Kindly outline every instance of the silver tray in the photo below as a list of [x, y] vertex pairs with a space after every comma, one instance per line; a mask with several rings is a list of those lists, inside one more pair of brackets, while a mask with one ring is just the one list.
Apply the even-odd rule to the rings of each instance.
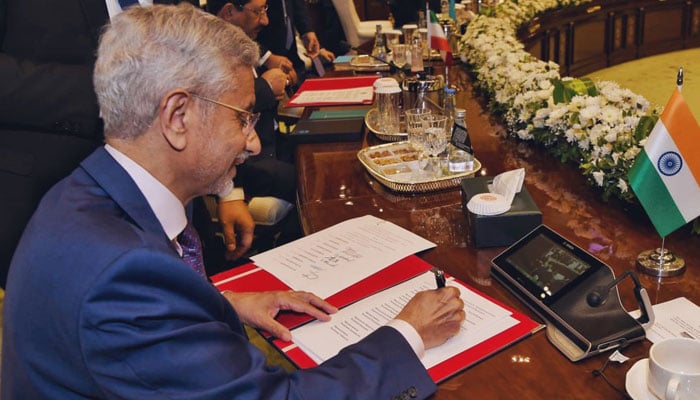
[[421, 174], [418, 168], [418, 161], [411, 158], [416, 151], [409, 142], [403, 141], [373, 146], [362, 149], [357, 153], [357, 157], [369, 173], [382, 184], [393, 191], [408, 193], [421, 193], [448, 189], [459, 187], [463, 178], [471, 176], [481, 169], [481, 164], [475, 157], [473, 169], [459, 173], [447, 172], [438, 177]]
[[[407, 133], [402, 132], [392, 133], [383, 133], [379, 131], [378, 122], [378, 111], [376, 108], [372, 108], [366, 113], [365, 118], [365, 124], [370, 131], [379, 139], [385, 141], [393, 142], [398, 141], [405, 141], [408, 137]], [[401, 124], [401, 128], [404, 128], [405, 123], [404, 123], [402, 118]]]

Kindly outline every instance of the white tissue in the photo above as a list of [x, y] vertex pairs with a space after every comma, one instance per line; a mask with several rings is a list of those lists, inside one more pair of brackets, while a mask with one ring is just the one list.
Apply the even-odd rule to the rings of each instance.
[[494, 177], [492, 184], [488, 186], [490, 193], [481, 193], [472, 197], [467, 204], [468, 210], [476, 214], [483, 215], [496, 215], [504, 213], [510, 209], [514, 198], [516, 194], [521, 191], [525, 173], [523, 168], [518, 169], [505, 172]]
[[521, 191], [524, 180], [525, 172], [523, 167], [519, 169], [513, 170], [502, 173], [493, 178], [493, 183], [489, 187], [489, 191], [492, 193], [497, 193], [502, 195], [510, 206], [512, 203], [516, 193]]

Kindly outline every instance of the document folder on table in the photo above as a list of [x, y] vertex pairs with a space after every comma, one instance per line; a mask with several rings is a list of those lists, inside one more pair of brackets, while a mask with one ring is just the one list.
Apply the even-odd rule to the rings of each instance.
[[375, 80], [379, 78], [378, 74], [372, 76], [324, 78], [311, 78], [305, 80], [296, 92], [286, 104], [286, 107], [327, 106], [335, 105], [372, 104], [373, 100], [373, 85]]
[[[513, 322], [511, 326], [465, 350], [458, 353], [428, 368], [428, 372], [435, 382], [440, 382], [539, 330], [542, 326], [526, 316], [482, 294], [465, 284], [450, 278], [452, 282], [460, 285], [490, 304], [501, 307], [510, 313], [509, 317]], [[327, 298], [329, 302], [339, 308], [350, 308], [355, 303], [415, 278], [434, 268], [414, 254], [397, 262]], [[290, 290], [288, 286], [271, 274], [251, 263], [216, 275], [211, 279], [219, 290], [246, 291]], [[284, 342], [263, 333], [265, 337], [299, 368], [310, 368], [316, 366], [317, 362], [299, 346], [293, 342]], [[313, 319], [305, 314], [286, 312], [279, 315], [276, 319], [289, 329], [300, 329]]]
[[363, 136], [364, 118], [356, 118], [312, 119], [302, 119], [297, 122], [292, 132], [288, 135], [290, 140], [296, 143], [316, 143], [361, 141]]

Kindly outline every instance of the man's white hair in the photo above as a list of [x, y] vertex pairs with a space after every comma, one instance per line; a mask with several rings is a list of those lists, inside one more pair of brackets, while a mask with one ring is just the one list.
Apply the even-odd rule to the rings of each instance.
[[[156, 5], [148, 7], [131, 7], [115, 17], [101, 35], [94, 75], [94, 84], [105, 128], [105, 135], [123, 139], [132, 138], [144, 132], [154, 120], [161, 98], [172, 89], [183, 89], [211, 98], [219, 98], [225, 91], [237, 89], [238, 81], [235, 71], [242, 67], [252, 68], [256, 65], [259, 55], [258, 46], [240, 29], [187, 3], [178, 6], [166, 5]], [[205, 112], [212, 107], [203, 104]]]

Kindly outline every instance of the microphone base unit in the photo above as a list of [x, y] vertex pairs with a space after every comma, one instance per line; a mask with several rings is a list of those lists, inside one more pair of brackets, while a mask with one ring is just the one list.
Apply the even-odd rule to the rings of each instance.
[[[644, 339], [645, 329], [651, 326], [654, 320], [653, 310], [646, 290], [642, 287], [633, 271], [626, 271], [616, 279], [611, 268], [587, 252], [544, 225], [540, 225], [492, 260], [491, 274], [542, 319], [547, 326], [546, 333], [548, 340], [569, 359], [574, 362]], [[634, 280], [634, 294], [642, 314], [638, 319], [632, 318], [622, 304], [617, 285], [626, 276]]]

